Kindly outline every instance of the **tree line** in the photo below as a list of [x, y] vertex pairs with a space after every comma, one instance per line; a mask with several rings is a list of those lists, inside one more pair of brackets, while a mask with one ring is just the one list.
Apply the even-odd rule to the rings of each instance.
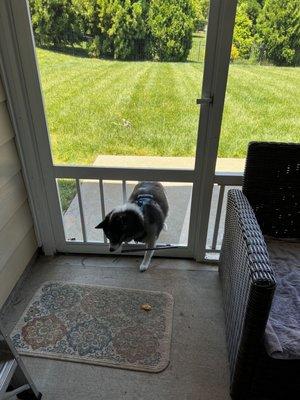
[[247, 59], [251, 59], [259, 61], [267, 61], [277, 65], [300, 65], [300, 0], [239, 0], [237, 10], [233, 40], [232, 59], [238, 58]]
[[[185, 61], [190, 51], [194, 32], [205, 30], [208, 21], [209, 5], [209, 0], [30, 0], [30, 5], [33, 27], [37, 44], [41, 46], [63, 47], [70, 45], [80, 45], [85, 42], [90, 56], [125, 60], [140, 60]], [[300, 0], [239, 0], [238, 4], [231, 56], [232, 62], [238, 58], [260, 61], [267, 61], [279, 65], [300, 65]]]
[[192, 42], [192, 36], [195, 29], [194, 20], [195, 16], [192, 1], [187, 0], [57, 0], [31, 0], [30, 5], [35, 38], [38, 45], [59, 47], [86, 42], [90, 55], [97, 57], [111, 58], [121, 60], [139, 60], [186, 61]]

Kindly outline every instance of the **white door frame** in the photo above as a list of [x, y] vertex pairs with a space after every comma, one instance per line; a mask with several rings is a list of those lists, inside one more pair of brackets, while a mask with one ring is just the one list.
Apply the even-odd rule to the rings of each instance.
[[[38, 238], [46, 254], [52, 254], [56, 251], [93, 252], [107, 252], [96, 242], [87, 248], [84, 244], [66, 243], [57, 191], [56, 178], [65, 176], [66, 169], [77, 177], [81, 170], [89, 174], [82, 177], [87, 178], [94, 175], [103, 178], [112, 175], [119, 179], [118, 169], [97, 168], [97, 175], [95, 167], [67, 167], [54, 166], [51, 154], [50, 145], [34, 45], [34, 40], [30, 20], [28, 3], [24, 0], [1, 0], [0, 7], [1, 34], [0, 39], [0, 67], [9, 101], [10, 110], [13, 121], [27, 186], [30, 197]], [[168, 171], [168, 177], [175, 181], [192, 181], [194, 185], [188, 247], [184, 249], [178, 249], [172, 256], [190, 256], [202, 261], [204, 257], [207, 229], [217, 153], [227, 79], [236, 6], [237, 0], [211, 0], [202, 91], [202, 98], [213, 99], [202, 106], [199, 125], [195, 170], [178, 171]], [[126, 176], [139, 177], [147, 176], [146, 171], [135, 169], [122, 170]], [[156, 170], [153, 179], [164, 180], [166, 171]], [[200, 225], [204, 229], [197, 229]]]
[[193, 240], [194, 258], [198, 261], [205, 261], [205, 248], [210, 211], [215, 172], [223, 111], [227, 82], [233, 33], [236, 12], [237, 0], [211, 0], [210, 12], [207, 35], [207, 43], [205, 57], [205, 63], [201, 96], [202, 99], [210, 99], [210, 102], [204, 102], [201, 106], [201, 110], [199, 122], [197, 148], [195, 166], [195, 180], [192, 201], [192, 209], [194, 214], [191, 220], [191, 224], [190, 228], [192, 233], [189, 237]]
[[52, 160], [46, 143], [48, 139], [42, 133], [47, 131], [43, 101], [40, 89], [40, 82], [35, 60], [34, 47], [30, 46], [32, 37], [31, 26], [23, 23], [28, 19], [28, 4], [23, 0], [0, 0], [0, 24], [1, 28], [0, 43], [0, 71], [8, 101], [8, 106], [14, 129], [17, 147], [22, 165], [22, 170], [29, 198], [39, 246], [42, 246], [46, 255], [51, 255], [55, 253], [56, 247], [53, 222], [55, 218], [50, 203], [55, 202], [55, 190], [49, 190], [54, 181], [45, 173], [45, 168], [51, 173]]

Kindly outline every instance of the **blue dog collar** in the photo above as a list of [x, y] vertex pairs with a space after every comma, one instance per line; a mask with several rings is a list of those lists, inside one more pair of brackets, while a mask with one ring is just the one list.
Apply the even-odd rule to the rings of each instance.
[[153, 195], [149, 194], [143, 194], [138, 196], [136, 202], [135, 200], [135, 205], [136, 203], [143, 212], [143, 210], [145, 205], [150, 204], [153, 200]]

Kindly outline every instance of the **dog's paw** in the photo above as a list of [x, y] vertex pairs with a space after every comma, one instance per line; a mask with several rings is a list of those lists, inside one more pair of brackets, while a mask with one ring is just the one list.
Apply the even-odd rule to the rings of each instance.
[[149, 264], [146, 264], [142, 263], [139, 268], [140, 272], [144, 272], [149, 268]]

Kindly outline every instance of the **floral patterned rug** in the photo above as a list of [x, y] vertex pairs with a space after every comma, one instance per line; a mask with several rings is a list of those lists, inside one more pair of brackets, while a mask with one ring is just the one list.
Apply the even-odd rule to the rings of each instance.
[[59, 282], [47, 282], [37, 291], [11, 335], [14, 344], [19, 352], [24, 355], [41, 357], [129, 369], [152, 372], [159, 372], [168, 367], [171, 338], [173, 310], [173, 299], [171, 295], [166, 293], [99, 286], [82, 285]]

